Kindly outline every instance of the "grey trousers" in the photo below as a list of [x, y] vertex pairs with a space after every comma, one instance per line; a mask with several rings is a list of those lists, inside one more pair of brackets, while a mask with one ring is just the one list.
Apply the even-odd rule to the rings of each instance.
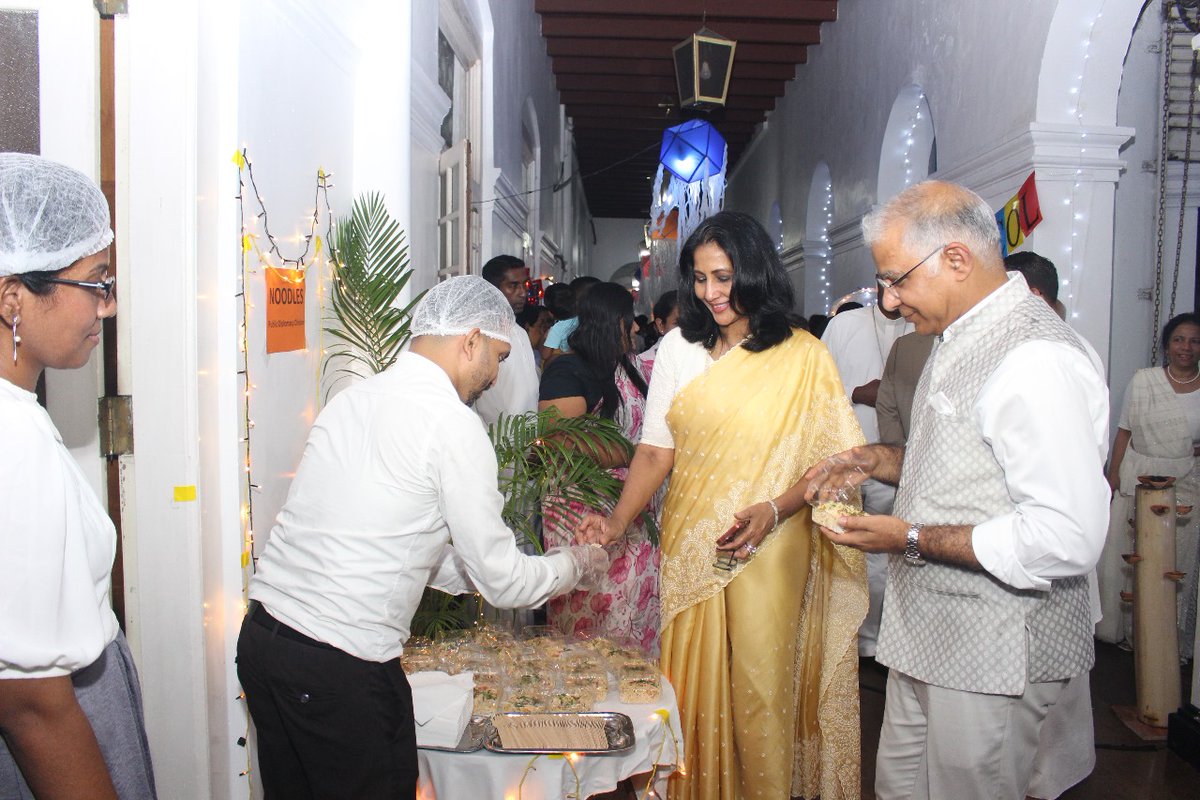
[[[156, 796], [151, 760], [144, 726], [141, 694], [136, 672], [124, 635], [120, 634], [91, 665], [71, 675], [76, 697], [95, 734], [119, 798], [123, 800], [155, 800]], [[0, 800], [33, 800], [33, 796], [4, 741], [0, 737]]]
[[1023, 800], [1030, 781], [1041, 728], [1046, 715], [1062, 694], [1067, 681], [1027, 684], [1022, 696], [988, 695], [943, 688], [924, 683], [893, 669], [888, 677], [885, 711], [876, 764], [876, 800], [984, 800]]

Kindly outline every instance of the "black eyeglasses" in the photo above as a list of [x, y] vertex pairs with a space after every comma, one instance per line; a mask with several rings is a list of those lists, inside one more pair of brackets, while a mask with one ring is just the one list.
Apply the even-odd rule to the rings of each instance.
[[111, 299], [115, 284], [115, 278], [109, 277], [99, 282], [74, 280], [57, 278], [48, 278], [44, 281], [50, 283], [74, 286], [89, 289], [99, 293], [99, 296], [106, 302]]
[[906, 271], [899, 277], [893, 280], [889, 280], [884, 278], [876, 278], [881, 291], [894, 290], [917, 269], [935, 255], [941, 252], [950, 243], [946, 243], [939, 246], [911, 268]]

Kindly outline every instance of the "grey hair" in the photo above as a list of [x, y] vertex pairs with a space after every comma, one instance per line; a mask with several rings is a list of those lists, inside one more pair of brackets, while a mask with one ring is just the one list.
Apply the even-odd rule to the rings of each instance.
[[[868, 247], [874, 247], [894, 225], [903, 225], [903, 243], [908, 250], [922, 255], [955, 240], [964, 243], [984, 264], [1001, 268], [999, 231], [992, 208], [976, 193], [964, 187], [940, 181], [925, 181], [908, 188], [882, 206], [875, 207], [861, 220], [862, 233]], [[931, 261], [931, 269], [936, 271], [938, 264]]]

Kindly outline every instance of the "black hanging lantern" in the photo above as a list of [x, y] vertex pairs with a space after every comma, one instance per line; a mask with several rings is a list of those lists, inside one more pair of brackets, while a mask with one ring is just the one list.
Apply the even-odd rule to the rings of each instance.
[[721, 36], [706, 28], [702, 29], [674, 47], [674, 58], [681, 108], [703, 109], [725, 105], [732, 69], [736, 41]]

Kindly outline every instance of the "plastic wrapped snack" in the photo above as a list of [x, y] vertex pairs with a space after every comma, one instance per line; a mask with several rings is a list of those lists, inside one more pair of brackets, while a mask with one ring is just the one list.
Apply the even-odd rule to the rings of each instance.
[[567, 712], [579, 712], [591, 710], [592, 702], [580, 692], [563, 689], [565, 690], [550, 694], [548, 705], [550, 711]]
[[629, 659], [622, 664], [618, 671], [619, 677], [623, 679], [628, 678], [646, 677], [657, 676], [659, 672], [657, 667], [644, 659]]
[[547, 703], [544, 693], [538, 692], [517, 690], [508, 692], [501, 703], [501, 710], [507, 712], [514, 712], [525, 713], [546, 711]]
[[499, 711], [501, 698], [503, 693], [500, 687], [494, 684], [476, 684], [474, 688], [474, 702], [473, 713], [477, 715], [493, 714]]
[[553, 672], [549, 670], [539, 672], [529, 671], [516, 672], [510, 676], [509, 685], [519, 691], [529, 690], [546, 691], [553, 687]]
[[812, 518], [814, 523], [837, 533], [844, 533], [843, 529], [839, 522], [840, 518], [848, 516], [861, 516], [863, 513], [860, 507], [841, 501], [820, 502], [813, 507]]
[[842, 486], [834, 490], [824, 489], [817, 502], [813, 502], [812, 522], [837, 533], [845, 532], [838, 521], [841, 517], [862, 515], [862, 495], [859, 485], [866, 474], [860, 469], [854, 468], [852, 478], [848, 478]]
[[580, 672], [564, 675], [562, 681], [565, 690], [579, 693], [590, 700], [593, 704], [601, 702], [607, 697], [609, 690], [609, 682], [607, 673], [601, 670]]
[[658, 701], [661, 693], [661, 689], [659, 676], [628, 677], [622, 677], [618, 684], [618, 688], [621, 702], [632, 704], [652, 703]]
[[407, 651], [401, 655], [401, 665], [406, 674], [412, 674], [417, 672], [432, 671], [440, 669], [440, 660], [436, 657], [428, 652], [420, 651], [410, 653]]

